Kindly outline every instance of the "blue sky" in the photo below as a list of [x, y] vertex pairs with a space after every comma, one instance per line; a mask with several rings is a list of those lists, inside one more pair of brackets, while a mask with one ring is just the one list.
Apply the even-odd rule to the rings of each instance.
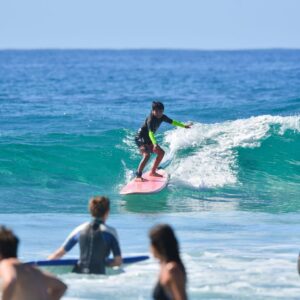
[[0, 5], [0, 49], [23, 48], [144, 48], [216, 49], [290, 48], [300, 48], [300, 1], [295, 0], [178, 0], [14, 0], [1, 0]]

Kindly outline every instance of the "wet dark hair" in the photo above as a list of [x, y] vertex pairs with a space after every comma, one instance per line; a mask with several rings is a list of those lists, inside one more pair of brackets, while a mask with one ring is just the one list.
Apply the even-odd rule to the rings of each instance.
[[178, 242], [173, 230], [168, 224], [160, 224], [153, 227], [150, 231], [149, 235], [151, 244], [164, 259], [168, 262], [175, 262], [179, 264], [183, 271], [186, 276], [185, 268], [180, 257], [180, 254]]
[[19, 240], [10, 229], [9, 229], [4, 226], [0, 226], [0, 254], [4, 259], [9, 258], [16, 258], [17, 256], [17, 250], [19, 242]]
[[160, 102], [153, 101], [152, 104], [152, 110], [164, 110], [164, 104]]
[[89, 209], [92, 216], [96, 218], [102, 218], [107, 213], [110, 208], [110, 199], [104, 196], [95, 196], [91, 198], [89, 204]]

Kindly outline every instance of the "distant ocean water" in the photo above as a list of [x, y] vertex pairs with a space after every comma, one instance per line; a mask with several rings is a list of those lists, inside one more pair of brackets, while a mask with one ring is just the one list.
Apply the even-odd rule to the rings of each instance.
[[[76, 224], [87, 219], [87, 200], [93, 194], [107, 194], [112, 200], [111, 224], [119, 228], [122, 246], [126, 254], [148, 253], [147, 230], [156, 222], [169, 222], [176, 228], [181, 243], [183, 256], [190, 271], [189, 291], [192, 299], [297, 299], [300, 289], [296, 269], [300, 223], [300, 50], [228, 51], [176, 51], [158, 50], [110, 51], [45, 50], [41, 51], [0, 51], [0, 221], [14, 228], [22, 240], [21, 257], [26, 260], [35, 257], [43, 258], [59, 245]], [[157, 195], [121, 197], [117, 194], [121, 186], [132, 176], [140, 158], [134, 143], [134, 135], [150, 111], [151, 103], [155, 98], [164, 102], [168, 116], [177, 120], [195, 123], [191, 130], [185, 130], [163, 125], [157, 136], [167, 153], [163, 165], [171, 175], [169, 187]], [[157, 264], [153, 260], [130, 268], [121, 276], [101, 280], [101, 288], [95, 279], [88, 280], [76, 275], [62, 276], [71, 285], [66, 299], [119, 299], [113, 291], [118, 284], [124, 299], [150, 299], [151, 285], [156, 279]], [[147, 281], [145, 289], [138, 283]], [[44, 242], [45, 231], [48, 237]]]

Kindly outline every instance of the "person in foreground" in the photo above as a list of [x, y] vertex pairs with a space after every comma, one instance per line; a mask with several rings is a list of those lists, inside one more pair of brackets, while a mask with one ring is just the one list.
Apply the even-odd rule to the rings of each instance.
[[190, 129], [191, 125], [186, 125], [180, 122], [171, 119], [164, 114], [164, 107], [163, 103], [159, 102], [152, 102], [152, 109], [150, 114], [147, 118], [135, 137], [135, 141], [143, 157], [138, 167], [136, 174], [136, 181], [144, 181], [142, 174], [145, 167], [150, 157], [150, 153], [156, 153], [157, 155], [156, 159], [151, 169], [150, 176], [162, 177], [163, 176], [156, 172], [157, 169], [164, 156], [165, 152], [158, 144], [155, 138], [154, 134], [160, 126], [162, 122], [166, 122], [174, 126], [177, 126]]
[[[120, 266], [122, 262], [121, 252], [118, 239], [117, 233], [115, 229], [105, 224], [109, 214], [110, 208], [110, 201], [107, 197], [101, 196], [96, 196], [91, 198], [89, 205], [90, 212], [93, 219], [91, 222], [87, 222], [75, 228], [67, 238], [61, 247], [47, 258], [51, 260], [60, 258], [73, 248], [78, 242], [80, 249], [80, 257], [78, 263], [72, 272], [90, 274], [105, 274], [105, 266]], [[114, 258], [111, 263], [107, 263], [107, 259], [112, 251]]]
[[17, 250], [19, 241], [12, 231], [3, 226], [0, 226], [0, 277], [2, 280], [2, 300], [56, 300], [61, 299], [67, 288], [67, 287], [62, 281], [47, 273], [41, 271], [35, 267], [26, 264], [22, 264], [17, 258]]
[[179, 246], [173, 230], [169, 225], [162, 225], [158, 225], [152, 228], [149, 235], [151, 244], [151, 251], [156, 258], [160, 261], [160, 270], [159, 279], [154, 289], [153, 296], [155, 300], [187, 300], [186, 287], [186, 282], [187, 280], [185, 268], [181, 260], [179, 252]]

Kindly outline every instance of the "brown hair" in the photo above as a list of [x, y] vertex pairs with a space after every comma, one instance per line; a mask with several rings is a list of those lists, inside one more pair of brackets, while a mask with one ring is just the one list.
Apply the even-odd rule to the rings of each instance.
[[186, 277], [185, 268], [180, 257], [179, 245], [176, 237], [172, 227], [167, 224], [160, 224], [155, 226], [150, 230], [149, 237], [152, 245], [165, 260], [167, 262], [175, 262], [179, 264], [183, 271]]
[[19, 240], [14, 234], [13, 232], [4, 226], [0, 226], [0, 254], [2, 257], [3, 258], [16, 258], [17, 256], [17, 251]]
[[94, 218], [101, 218], [109, 211], [110, 207], [110, 201], [108, 197], [102, 196], [95, 196], [91, 198], [89, 202], [89, 210], [91, 214]]

